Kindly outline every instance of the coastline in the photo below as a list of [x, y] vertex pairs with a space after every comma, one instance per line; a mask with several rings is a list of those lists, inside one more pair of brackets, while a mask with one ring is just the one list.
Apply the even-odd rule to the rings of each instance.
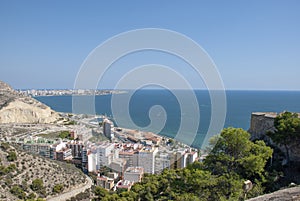
[[30, 89], [28, 90], [24, 89], [22, 89], [17, 90], [19, 94], [27, 96], [36, 97], [40, 97], [59, 96], [100, 96], [104, 95], [121, 94], [128, 93], [128, 91], [124, 90], [96, 90], [76, 89], [57, 89], [59, 90], [53, 89], [45, 89], [41, 90], [37, 89]]

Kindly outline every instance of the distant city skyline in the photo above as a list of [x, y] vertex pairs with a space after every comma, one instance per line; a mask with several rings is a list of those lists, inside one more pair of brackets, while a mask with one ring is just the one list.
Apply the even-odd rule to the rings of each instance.
[[[169, 29], [185, 35], [199, 44], [209, 55], [216, 65], [223, 80], [225, 89], [230, 90], [300, 90], [300, 56], [300, 28], [299, 24], [300, 16], [300, 2], [296, 0], [281, 1], [277, 0], [259, 1], [191, 1], [187, 2], [179, 1], [132, 1], [128, 2], [118, 1], [91, 1], [87, 2], [79, 1], [13, 1], [0, 1], [0, 24], [1, 28], [0, 39], [0, 80], [6, 82], [16, 89], [72, 89], [78, 72], [81, 65], [92, 50], [108, 39], [120, 33], [136, 29], [151, 28]], [[178, 59], [162, 53], [148, 51], [128, 56], [112, 65], [108, 73], [101, 84], [101, 88], [111, 89], [122, 74], [139, 65], [158, 63], [168, 64], [184, 76], [194, 88], [205, 88], [204, 82], [198, 83], [199, 79], [188, 66]]]

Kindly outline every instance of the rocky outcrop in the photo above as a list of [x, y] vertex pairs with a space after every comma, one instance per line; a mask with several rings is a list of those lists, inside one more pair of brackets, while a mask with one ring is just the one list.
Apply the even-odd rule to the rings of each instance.
[[21, 95], [16, 91], [12, 89], [9, 85], [1, 81], [0, 82], [0, 123], [52, 123], [58, 121], [60, 117], [60, 115], [49, 107], [34, 99], [30, 97]]
[[254, 198], [247, 200], [250, 201], [286, 201], [300, 201], [300, 187], [292, 187], [294, 188], [290, 188], [281, 190], [268, 194], [264, 195]]

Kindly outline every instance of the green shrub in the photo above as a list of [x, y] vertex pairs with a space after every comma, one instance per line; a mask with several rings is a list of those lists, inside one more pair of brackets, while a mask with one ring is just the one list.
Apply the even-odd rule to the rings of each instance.
[[43, 189], [43, 180], [41, 179], [36, 179], [32, 181], [31, 188], [33, 191], [38, 191]]
[[11, 193], [20, 199], [24, 199], [26, 197], [26, 193], [24, 192], [22, 188], [16, 185], [14, 185], [10, 190]]
[[7, 157], [8, 161], [13, 161], [17, 160], [17, 155], [15, 151], [10, 151]]
[[61, 184], [56, 184], [53, 188], [53, 192], [56, 193], [61, 193], [63, 191], [63, 187], [65, 187]]

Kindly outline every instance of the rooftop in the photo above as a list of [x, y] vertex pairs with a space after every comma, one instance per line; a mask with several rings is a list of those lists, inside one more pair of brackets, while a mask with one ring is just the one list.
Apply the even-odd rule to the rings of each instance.
[[144, 168], [140, 167], [128, 167], [125, 172], [128, 173], [143, 173], [144, 172]]

